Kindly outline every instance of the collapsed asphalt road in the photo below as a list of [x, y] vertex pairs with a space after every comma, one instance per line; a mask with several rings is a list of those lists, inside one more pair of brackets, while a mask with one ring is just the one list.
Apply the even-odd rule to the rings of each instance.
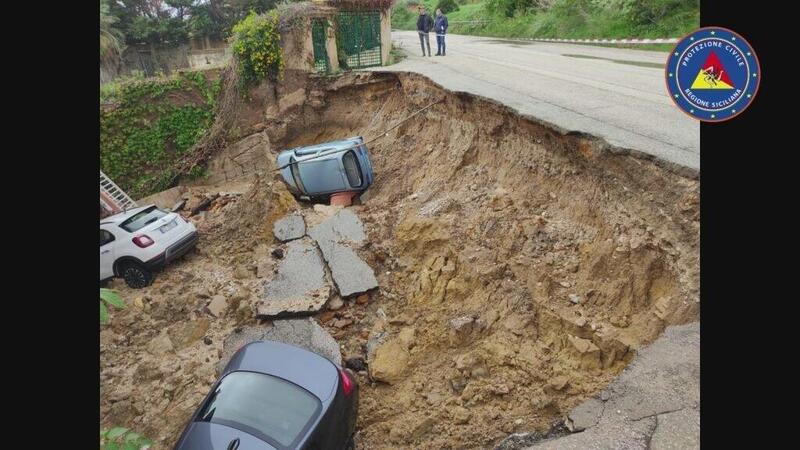
[[418, 34], [414, 31], [393, 31], [392, 38], [409, 57], [399, 63], [369, 70], [413, 72], [424, 75], [445, 88], [455, 92], [466, 92], [491, 99], [513, 108], [520, 113], [551, 124], [565, 132], [580, 132], [602, 137], [613, 146], [643, 153], [695, 172], [700, 169], [700, 150], [699, 123], [683, 113], [673, 104], [666, 91], [664, 66], [668, 53], [581, 45], [519, 41], [463, 35], [448, 35], [447, 57], [421, 57]]

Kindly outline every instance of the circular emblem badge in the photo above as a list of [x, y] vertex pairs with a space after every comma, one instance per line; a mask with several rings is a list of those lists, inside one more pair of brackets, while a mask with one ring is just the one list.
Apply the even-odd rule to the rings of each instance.
[[690, 34], [679, 41], [669, 56], [666, 66], [666, 78], [669, 95], [679, 108], [691, 116], [702, 121], [717, 122], [730, 119], [744, 111], [752, 102], [756, 95], [760, 83], [761, 75], [758, 59], [750, 44], [735, 32], [721, 27], [704, 27]]

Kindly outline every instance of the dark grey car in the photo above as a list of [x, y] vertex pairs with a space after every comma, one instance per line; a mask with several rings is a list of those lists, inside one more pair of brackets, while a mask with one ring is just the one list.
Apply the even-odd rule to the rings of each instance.
[[353, 373], [312, 352], [279, 342], [260, 341], [245, 345], [236, 352], [187, 426], [175, 447], [176, 450], [228, 450], [341, 449], [352, 448], [358, 407], [358, 387]]

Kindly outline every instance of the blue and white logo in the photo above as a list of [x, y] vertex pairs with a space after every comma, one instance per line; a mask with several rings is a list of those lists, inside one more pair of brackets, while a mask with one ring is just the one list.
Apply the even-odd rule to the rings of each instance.
[[678, 107], [691, 116], [701, 121], [714, 122], [729, 120], [742, 112], [751, 104], [757, 93], [761, 77], [760, 68], [757, 56], [748, 42], [735, 32], [721, 27], [706, 27], [698, 30], [683, 38], [676, 46], [670, 55], [666, 65], [666, 78], [669, 94]]

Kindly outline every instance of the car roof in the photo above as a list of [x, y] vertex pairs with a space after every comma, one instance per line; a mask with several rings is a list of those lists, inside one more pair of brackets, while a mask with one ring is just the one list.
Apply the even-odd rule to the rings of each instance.
[[353, 137], [341, 140], [331, 141], [313, 145], [297, 147], [291, 150], [297, 151], [302, 150], [310, 150], [329, 149], [334, 150], [338, 149], [342, 149], [350, 147], [355, 143], [362, 139], [359, 135], [355, 137]]
[[223, 371], [223, 376], [235, 371], [251, 371], [275, 376], [291, 382], [307, 390], [324, 402], [331, 398], [339, 382], [339, 375], [337, 367], [329, 360], [317, 354], [299, 347], [275, 341], [257, 341], [245, 345], [236, 352]]
[[129, 209], [111, 216], [101, 219], [100, 223], [101, 225], [108, 224], [117, 224], [122, 222], [132, 216], [145, 209], [156, 205], [152, 204], [148, 204], [150, 205], [141, 206]]

